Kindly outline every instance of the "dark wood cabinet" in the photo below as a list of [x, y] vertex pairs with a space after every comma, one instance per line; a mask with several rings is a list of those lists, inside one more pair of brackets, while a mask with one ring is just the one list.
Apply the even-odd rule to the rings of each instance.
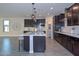
[[39, 24], [40, 23], [44, 23], [45, 25], [45, 19], [37, 19], [37, 23]]
[[64, 26], [64, 22], [65, 14], [61, 13], [61, 14], [54, 16], [54, 30], [57, 31], [62, 27]]
[[67, 36], [67, 46], [66, 46], [69, 51], [72, 52], [73, 48], [73, 46], [71, 38]]
[[37, 27], [39, 23], [43, 23], [43, 26], [45, 26], [45, 19], [37, 19], [36, 22], [34, 20], [30, 19], [24, 19], [24, 27], [34, 27], [36, 25]]
[[79, 25], [79, 3], [76, 3], [74, 4], [68, 8], [67, 7], [66, 12], [67, 24], [68, 26]]
[[30, 19], [24, 19], [24, 27], [34, 27], [34, 20]]
[[45, 37], [46, 36], [34, 36], [34, 43], [33, 44], [34, 48], [34, 52], [44, 52], [46, 48], [45, 44], [46, 46]]
[[[36, 52], [45, 52], [46, 48], [46, 40], [45, 36], [33, 36], [33, 51]], [[28, 36], [24, 36], [24, 50], [28, 52], [29, 52], [30, 48], [30, 37]]]
[[28, 52], [29, 52], [29, 36], [24, 36], [24, 43], [23, 47], [24, 45], [24, 50]]
[[68, 40], [67, 39], [69, 38], [65, 35], [63, 35], [63, 46], [67, 48], [67, 44]]
[[79, 38], [74, 37], [63, 34], [59, 33], [55, 33], [54, 37], [57, 42], [59, 43], [65, 48], [72, 53], [77, 56], [79, 56]]
[[76, 40], [73, 40], [73, 51], [74, 55], [79, 56], [79, 39], [75, 38], [72, 38]]

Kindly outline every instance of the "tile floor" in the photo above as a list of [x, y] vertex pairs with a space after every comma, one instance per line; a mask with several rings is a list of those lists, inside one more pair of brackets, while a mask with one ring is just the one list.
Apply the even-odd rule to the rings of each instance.
[[19, 42], [18, 37], [0, 37], [0, 56], [73, 56], [73, 54], [72, 54], [58, 43], [54, 40], [48, 39], [46, 39], [46, 49], [45, 53], [37, 53], [29, 54], [29, 53], [24, 51], [21, 49], [20, 53], [19, 50]]

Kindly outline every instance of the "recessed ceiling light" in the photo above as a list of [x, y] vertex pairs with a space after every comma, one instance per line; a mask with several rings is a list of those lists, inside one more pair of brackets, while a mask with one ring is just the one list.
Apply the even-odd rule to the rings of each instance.
[[78, 6], [74, 6], [76, 7], [73, 7], [73, 11], [74, 10], [78, 9]]
[[49, 13], [48, 14], [49, 16]]
[[53, 7], [51, 7], [50, 10], [53, 10]]
[[41, 16], [40, 14], [39, 16]]

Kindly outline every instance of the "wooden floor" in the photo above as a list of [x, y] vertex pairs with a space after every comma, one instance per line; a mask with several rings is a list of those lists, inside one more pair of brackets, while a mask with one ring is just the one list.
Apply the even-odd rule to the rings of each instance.
[[0, 56], [73, 56], [70, 52], [63, 47], [53, 39], [46, 39], [46, 49], [45, 53], [37, 53], [29, 54], [29, 53], [22, 50], [22, 47], [20, 53], [19, 51], [19, 41], [18, 37], [0, 37]]

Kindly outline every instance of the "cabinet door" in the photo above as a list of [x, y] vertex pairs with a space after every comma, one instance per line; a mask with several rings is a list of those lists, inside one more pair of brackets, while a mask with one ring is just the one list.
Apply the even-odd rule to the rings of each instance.
[[34, 20], [30, 19], [24, 19], [24, 27], [34, 27]]
[[67, 47], [67, 42], [68, 44], [67, 37], [66, 35], [65, 35], [63, 35], [63, 45], [66, 49]]
[[64, 37], [63, 36], [65, 35], [60, 34], [60, 40], [59, 41], [61, 45], [63, 45]]
[[24, 36], [24, 50], [28, 52], [29, 52], [29, 36]]
[[[79, 4], [75, 4], [73, 5], [65, 11], [67, 12], [68, 25], [69, 26], [79, 25]], [[76, 8], [75, 9], [75, 7], [76, 7]], [[68, 18], [68, 16], [69, 16], [69, 17]], [[70, 18], [71, 18], [71, 19], [70, 20]]]
[[74, 25], [78, 25], [79, 21], [78, 23], [78, 15], [76, 14], [74, 14], [72, 19], [73, 21], [72, 20], [73, 24]]
[[34, 43], [33, 42], [34, 52], [44, 52], [46, 48], [45, 44], [46, 46], [45, 42], [46, 44], [45, 40], [45, 36], [34, 36], [33, 40], [34, 39], [33, 41]]
[[54, 38], [57, 42], [59, 39], [59, 34], [58, 33], [54, 33]]
[[[73, 51], [74, 55], [79, 56], [79, 38], [78, 40], [74, 40]], [[75, 39], [76, 39], [76, 38], [75, 37]]]
[[67, 40], [68, 40], [67, 43], [67, 48], [71, 53], [72, 51], [72, 41], [71, 37], [68, 37]]

